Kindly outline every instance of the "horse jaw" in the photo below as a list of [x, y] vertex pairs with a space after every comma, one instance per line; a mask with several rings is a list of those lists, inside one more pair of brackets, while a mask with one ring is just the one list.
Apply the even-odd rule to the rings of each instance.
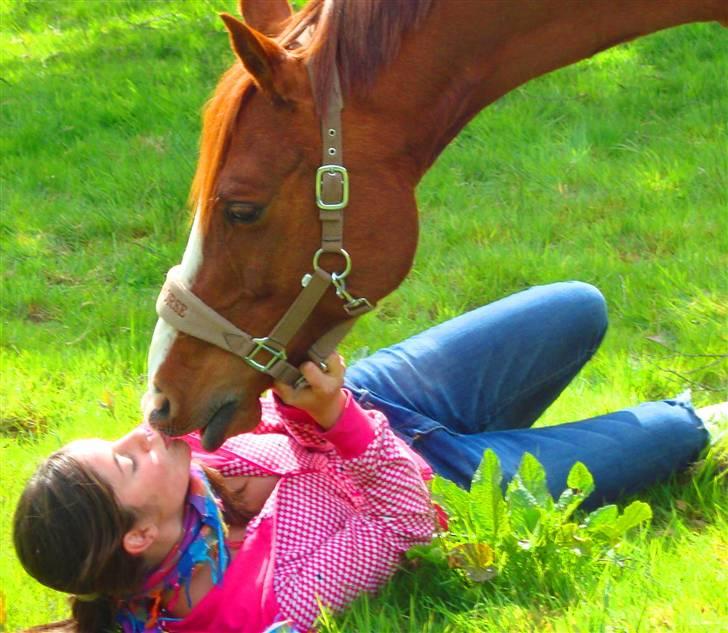
[[227, 438], [242, 433], [251, 431], [260, 423], [261, 411], [260, 401], [257, 397], [249, 398], [248, 404], [242, 406], [232, 402], [222, 406], [212, 417], [200, 432], [202, 445], [205, 450], [212, 452], [219, 448]]

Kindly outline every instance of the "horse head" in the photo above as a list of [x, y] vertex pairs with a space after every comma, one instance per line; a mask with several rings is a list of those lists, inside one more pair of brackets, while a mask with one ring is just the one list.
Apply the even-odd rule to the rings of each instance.
[[[275, 39], [291, 15], [287, 1], [249, 0], [240, 8], [248, 24], [222, 14], [237, 61], [221, 79], [204, 117], [200, 157], [192, 193], [195, 217], [181, 265], [173, 269], [175, 288], [168, 287], [158, 303], [170, 316], [157, 322], [149, 355], [149, 385], [143, 401], [146, 419], [168, 434], [178, 435], [200, 427], [206, 449], [215, 449], [226, 437], [252, 429], [260, 421], [259, 395], [272, 384], [273, 376], [261, 371], [279, 351], [266, 342], [239, 355], [190, 328], [171, 322], [173, 317], [183, 322], [194, 302], [256, 340], [264, 340], [298, 296], [312, 273], [342, 278], [346, 268], [344, 294], [348, 299], [375, 302], [393, 290], [408, 273], [414, 253], [417, 233], [414, 182], [393, 161], [401, 150], [386, 138], [387, 130], [373, 128], [365, 110], [345, 107], [339, 132], [329, 165], [345, 164], [345, 184], [340, 173], [331, 172], [341, 187], [330, 206], [339, 207], [345, 192], [349, 200], [344, 209], [323, 210], [317, 188], [330, 174], [317, 175], [330, 140], [322, 137], [321, 117], [332, 109], [330, 102], [316, 103], [307, 64], [307, 47], [299, 41], [306, 33]], [[287, 363], [294, 366], [305, 360], [309, 346], [336, 326], [351, 319], [338, 284], [320, 288], [320, 298], [291, 333], [283, 351]], [[331, 248], [322, 247], [322, 224], [331, 216], [338, 217], [344, 236]]]

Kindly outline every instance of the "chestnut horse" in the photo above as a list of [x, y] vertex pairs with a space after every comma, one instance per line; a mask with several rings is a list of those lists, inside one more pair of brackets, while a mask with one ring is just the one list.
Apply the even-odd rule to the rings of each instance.
[[[417, 244], [418, 224], [414, 188], [442, 150], [477, 112], [503, 95], [532, 78], [590, 56], [620, 42], [683, 23], [714, 20], [728, 23], [728, 3], [722, 0], [314, 0], [294, 15], [286, 0], [240, 0], [245, 23], [223, 14], [237, 61], [223, 76], [206, 110], [199, 162], [191, 196], [197, 212], [181, 266], [175, 268], [157, 305], [160, 315], [149, 354], [149, 389], [144, 398], [145, 418], [174, 436], [201, 427], [205, 448], [214, 450], [226, 437], [255, 428], [260, 414], [258, 397], [281, 373], [303, 361], [312, 343], [395, 289], [409, 272]], [[303, 275], [314, 290], [301, 291]]]

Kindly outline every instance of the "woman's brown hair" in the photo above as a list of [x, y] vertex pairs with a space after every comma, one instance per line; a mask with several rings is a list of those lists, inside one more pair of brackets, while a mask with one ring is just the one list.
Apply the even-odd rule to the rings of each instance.
[[[110, 485], [82, 462], [61, 449], [45, 460], [27, 483], [16, 508], [13, 525], [14, 544], [20, 562], [29, 574], [44, 585], [71, 594], [72, 619], [31, 629], [35, 631], [102, 633], [116, 630], [115, 615], [118, 597], [133, 594], [142, 584], [145, 571], [142, 558], [128, 554], [122, 544], [123, 537], [134, 525], [137, 515], [133, 509], [123, 507], [118, 501]], [[224, 478], [215, 470], [202, 465], [213, 489], [223, 502], [225, 519], [229, 524], [244, 525], [251, 516], [242, 507], [242, 500], [226, 488]]]
[[114, 630], [115, 597], [128, 594], [141, 584], [143, 573], [141, 557], [131, 556], [122, 546], [122, 538], [133, 526], [137, 517], [134, 511], [119, 504], [110, 486], [91, 469], [61, 449], [43, 462], [25, 487], [15, 511], [13, 526], [14, 545], [20, 562], [28, 573], [45, 586], [84, 598], [71, 600], [72, 619], [80, 633], [101, 633]]

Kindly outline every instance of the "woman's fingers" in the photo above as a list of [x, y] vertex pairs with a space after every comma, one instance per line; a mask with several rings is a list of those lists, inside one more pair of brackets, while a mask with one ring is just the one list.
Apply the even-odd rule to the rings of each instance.
[[288, 384], [276, 381], [273, 386], [274, 389], [284, 402], [291, 404], [290, 400], [294, 396], [295, 390], [290, 386]]
[[328, 369], [328, 373], [333, 375], [339, 378], [343, 378], [346, 368], [345, 359], [338, 352], [334, 352], [328, 356], [326, 360], [326, 364]]
[[345, 372], [345, 363], [343, 357], [335, 352], [327, 357], [326, 362], [326, 371], [314, 363], [309, 361], [305, 362], [300, 369], [312, 389], [317, 388], [328, 391], [332, 388], [338, 388], [343, 385], [343, 379]]
[[339, 354], [333, 353], [326, 360], [326, 371], [312, 362], [306, 362], [301, 365], [300, 370], [307, 382], [308, 386], [295, 389], [288, 385], [278, 382], [274, 383], [274, 388], [282, 400], [287, 404], [308, 412], [323, 429], [330, 429], [338, 420], [345, 405], [346, 397], [342, 390], [345, 371], [345, 362]]
[[279, 396], [289, 405], [297, 406], [304, 409], [311, 405], [315, 406], [318, 400], [336, 394], [343, 385], [346, 366], [343, 357], [335, 352], [327, 357], [326, 363], [327, 368], [326, 372], [313, 362], [307, 361], [301, 365], [300, 370], [307, 383], [307, 386], [296, 389], [286, 384], [278, 382], [274, 383], [274, 387]]
[[303, 376], [306, 380], [308, 384], [305, 388], [316, 389], [320, 387], [325, 377], [323, 371], [312, 362], [308, 361], [300, 365], [300, 370]]

